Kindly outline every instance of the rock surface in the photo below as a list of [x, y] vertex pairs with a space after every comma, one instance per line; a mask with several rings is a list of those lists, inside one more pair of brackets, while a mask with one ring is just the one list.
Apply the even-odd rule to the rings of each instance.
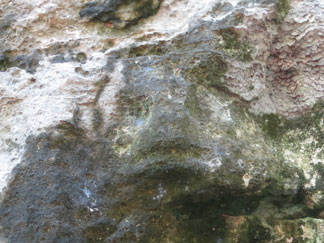
[[129, 1], [125, 0], [87, 1], [3, 0], [0, 4], [0, 185], [1, 189], [0, 222], [0, 241], [10, 243], [25, 242], [230, 242], [324, 242], [324, 155], [323, 151], [324, 125], [323, 35], [324, 5], [320, 0], [204, 0], [147, 0]]
[[134, 1], [126, 0], [108, 0], [104, 1], [96, 1], [88, 3], [80, 12], [80, 17], [88, 17], [92, 20], [106, 22], [117, 29], [126, 27], [130, 25], [137, 24], [140, 19], [146, 18], [150, 16], [155, 14], [158, 10], [161, 2], [161, 0], [132, 0]]

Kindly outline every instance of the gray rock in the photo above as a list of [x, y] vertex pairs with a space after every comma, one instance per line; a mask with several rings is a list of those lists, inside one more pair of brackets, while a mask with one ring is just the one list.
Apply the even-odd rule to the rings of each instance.
[[41, 57], [40, 53], [36, 51], [33, 53], [29, 55], [12, 55], [10, 51], [8, 51], [0, 55], [0, 71], [6, 71], [8, 68], [13, 67], [18, 67], [27, 71], [25, 72], [31, 73], [35, 73], [37, 68], [39, 64], [39, 61]]
[[80, 12], [80, 17], [88, 17], [92, 20], [95, 20], [103, 22], [108, 22], [112, 23], [114, 28], [124, 28], [131, 25], [137, 24], [139, 20], [143, 19], [155, 14], [158, 10], [162, 0], [137, 0], [133, 1], [125, 0], [107, 0], [105, 1], [96, 1], [88, 3], [85, 6]]
[[[13, 28], [6, 27], [8, 51], [0, 55], [0, 109], [1, 113], [0, 154], [3, 164], [1, 170], [12, 174], [1, 197], [0, 212], [0, 238], [10, 242], [250, 242], [323, 242], [323, 220], [324, 216], [323, 185], [324, 179], [323, 126], [322, 41], [320, 29], [324, 20], [322, 14], [324, 6], [320, 1], [215, 1], [97, 1], [83, 5], [61, 0], [54, 3], [41, 3], [38, 11], [31, 11], [29, 3], [13, 4], [18, 17]], [[125, 28], [156, 14], [159, 9], [159, 14], [143, 22], [135, 28]], [[89, 22], [74, 18], [77, 14], [95, 21]], [[25, 31], [13, 31], [18, 27]], [[1, 187], [5, 183], [0, 176]]]

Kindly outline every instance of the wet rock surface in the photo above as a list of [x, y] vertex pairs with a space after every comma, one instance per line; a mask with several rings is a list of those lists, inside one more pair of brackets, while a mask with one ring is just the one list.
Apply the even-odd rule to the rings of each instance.
[[323, 229], [324, 208], [323, 175], [323, 112], [321, 68], [321, 50], [323, 46], [320, 29], [324, 5], [319, 1], [239, 1], [208, 0], [205, 4], [194, 1], [107, 1], [95, 2], [34, 0], [29, 2], [0, 3], [5, 11], [1, 12], [0, 27], [3, 52], [0, 57], [0, 109], [1, 113], [0, 148], [1, 169], [0, 240], [6, 242], [209, 242], [324, 242]]
[[143, 19], [155, 14], [158, 10], [162, 0], [137, 0], [133, 1], [125, 0], [107, 0], [105, 1], [96, 1], [88, 3], [85, 6], [80, 12], [80, 17], [88, 17], [92, 20], [95, 20], [105, 22], [112, 24], [114, 28], [123, 28], [132, 25], [137, 24], [139, 20]]

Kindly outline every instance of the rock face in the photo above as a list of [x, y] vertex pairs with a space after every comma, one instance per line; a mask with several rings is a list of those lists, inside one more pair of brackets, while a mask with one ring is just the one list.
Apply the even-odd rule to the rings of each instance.
[[0, 241], [9, 243], [56, 242], [243, 242], [324, 242], [324, 156], [323, 152], [324, 122], [323, 38], [324, 4], [319, 0], [252, 0], [163, 0], [112, 0], [91, 2], [72, 0], [36, 0], [24, 1], [1, 1], [0, 22], [0, 159], [1, 163], [0, 174], [1, 199], [0, 210]]

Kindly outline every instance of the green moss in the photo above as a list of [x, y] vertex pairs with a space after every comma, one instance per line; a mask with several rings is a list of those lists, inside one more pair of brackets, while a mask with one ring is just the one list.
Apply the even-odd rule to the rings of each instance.
[[174, 161], [181, 161], [187, 158], [191, 158], [192, 159], [201, 157], [205, 151], [204, 149], [193, 145], [189, 145], [187, 142], [182, 139], [178, 139], [174, 141], [170, 141], [162, 142], [146, 149], [139, 149], [139, 152], [137, 152], [135, 158], [139, 161], [143, 159], [154, 159], [158, 158], [167, 159]]
[[254, 116], [254, 118], [259, 124], [262, 129], [266, 135], [275, 140], [279, 142], [295, 142], [303, 140], [307, 138], [311, 137], [315, 138], [314, 148], [321, 148], [324, 144], [324, 128], [323, 124], [324, 112], [324, 102], [322, 100], [316, 104], [306, 113], [300, 117], [293, 119], [288, 119], [282, 116], [275, 114], [266, 114], [259, 116]]
[[138, 46], [134, 47], [129, 50], [129, 57], [130, 57], [149, 56], [154, 55], [160, 56], [166, 53], [166, 51], [165, 46], [161, 43], [157, 45], [148, 45], [150, 44]]
[[9, 59], [6, 55], [1, 55], [0, 58], [0, 71], [5, 71], [9, 68], [13, 66]]
[[105, 242], [106, 238], [113, 233], [116, 229], [116, 227], [111, 225], [110, 223], [99, 223], [99, 224], [92, 226], [88, 227], [84, 232], [84, 236], [86, 240], [87, 243], [98, 243]]
[[[263, 243], [261, 242], [267, 242], [271, 241], [271, 234], [270, 229], [266, 227], [256, 218], [250, 218], [249, 223], [246, 242], [251, 242], [251, 241]], [[243, 242], [245, 241], [241, 241], [239, 242]]]
[[160, 6], [161, 2], [160, 0], [156, 1], [146, 0], [141, 0], [143, 1], [138, 1], [138, 3], [136, 7], [135, 6], [135, 11], [139, 13], [141, 17], [141, 18], [145, 18], [155, 14], [158, 10]]
[[265, 134], [266, 141], [270, 143], [274, 148], [276, 160], [277, 160], [276, 165], [270, 172], [272, 180], [269, 187], [265, 189], [270, 195], [278, 195], [289, 194], [293, 195], [304, 186], [305, 183], [309, 183], [309, 179], [305, 179], [306, 175], [311, 177], [315, 170], [318, 174], [321, 170], [317, 165], [312, 164], [314, 157], [314, 153], [316, 159], [324, 159], [324, 153], [321, 149], [324, 145], [324, 103], [321, 101], [299, 118], [292, 119], [288, 119], [282, 116], [274, 114], [270, 114], [259, 116], [255, 119]]
[[250, 213], [259, 205], [260, 197], [251, 197], [235, 191], [224, 191], [223, 188], [208, 188], [200, 187], [200, 190], [189, 195], [180, 197], [175, 201], [169, 204], [167, 208], [174, 216], [178, 222], [178, 231], [181, 236], [182, 242], [215, 242], [215, 239], [221, 240], [225, 242], [253, 242], [254, 239], [260, 240], [269, 238], [266, 231], [256, 216], [244, 216]]
[[49, 147], [52, 149], [60, 148], [67, 149], [73, 147], [80, 139], [85, 137], [85, 133], [83, 129], [77, 127], [73, 124], [69, 122], [65, 121], [62, 121], [62, 122], [55, 127], [55, 128], [59, 133], [58, 135], [54, 135], [50, 136], [49, 141]]
[[285, 19], [289, 12], [291, 6], [290, 5], [290, 0], [278, 0], [278, 2], [276, 6], [276, 12], [275, 21], [278, 23], [280, 23]]
[[56, 130], [57, 129], [63, 132], [64, 135], [70, 137], [75, 137], [82, 136], [83, 132], [84, 131], [80, 128], [76, 127], [72, 124], [70, 122], [62, 121], [61, 123], [56, 126]]
[[218, 54], [209, 54], [207, 58], [208, 59], [203, 59], [199, 61], [199, 63], [194, 66], [186, 72], [186, 77], [187, 79], [195, 82], [196, 83], [206, 86], [206, 87], [225, 88], [225, 78], [224, 78], [227, 71], [227, 64], [222, 56]]
[[[319, 175], [323, 178], [322, 168], [317, 163], [313, 163], [314, 160], [320, 160], [324, 159], [324, 153], [322, 149], [324, 145], [324, 103], [321, 101], [315, 105], [306, 113], [299, 118], [289, 119], [274, 114], [270, 114], [261, 116], [256, 119], [266, 136], [268, 142], [273, 145], [277, 161], [276, 166], [270, 173], [272, 178], [271, 185], [266, 189], [270, 195], [297, 195], [302, 202], [305, 198], [302, 189], [306, 183], [310, 183], [310, 180], [314, 178], [315, 173]], [[317, 178], [315, 188], [320, 188], [320, 184], [321, 179]]]
[[261, 127], [264, 132], [273, 139], [278, 138], [281, 136], [284, 129], [282, 122], [282, 118], [278, 115], [274, 114], [265, 114], [260, 118], [264, 121], [261, 123]]
[[248, 43], [248, 42], [240, 40], [240, 37], [238, 33], [232, 28], [226, 28], [228, 29], [223, 29], [218, 31], [218, 33], [222, 38], [221, 49], [225, 51], [226, 54], [235, 58], [240, 61], [244, 62], [248, 62], [252, 61], [252, 59], [251, 55], [253, 51], [253, 49]]
[[84, 63], [86, 60], [87, 59], [87, 55], [83, 52], [79, 52], [78, 54], [77, 52], [76, 58], [78, 62]]

